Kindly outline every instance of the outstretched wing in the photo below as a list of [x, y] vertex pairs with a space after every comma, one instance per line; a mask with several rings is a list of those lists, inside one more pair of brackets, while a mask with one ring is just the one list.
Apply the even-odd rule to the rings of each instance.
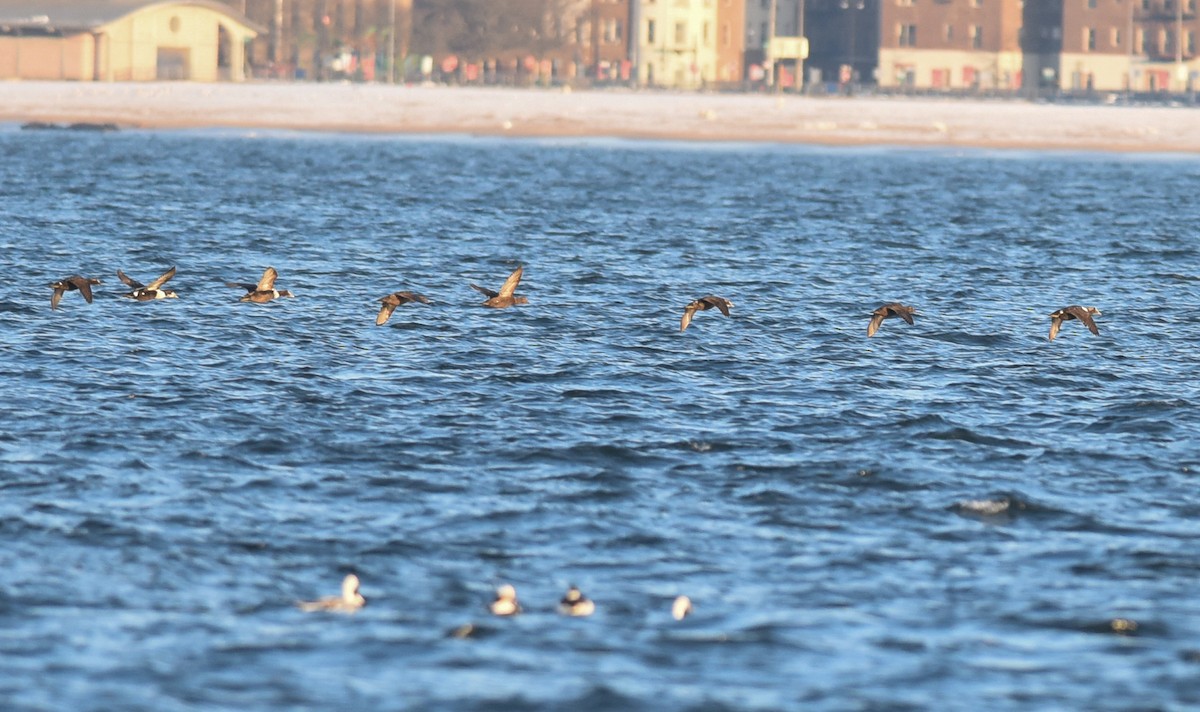
[[901, 308], [893, 310], [894, 313], [899, 315], [907, 324], [912, 325], [915, 323], [912, 315], [913, 311], [911, 308], [901, 307]]
[[1062, 318], [1058, 316], [1051, 316], [1051, 324], [1049, 334], [1049, 340], [1053, 341], [1059, 332], [1062, 322]]
[[120, 280], [131, 288], [135, 290], [144, 288], [145, 285], [131, 278], [118, 269], [117, 271], [117, 275]]
[[682, 332], [686, 330], [691, 322], [694, 315], [698, 308], [699, 308], [698, 301], [694, 301], [686, 306], [682, 317], [680, 331]]
[[377, 326], [381, 326], [387, 322], [398, 305], [384, 300], [382, 306], [376, 318], [375, 323]]
[[873, 313], [867, 329], [867, 334], [869, 338], [874, 335], [884, 320], [884, 315], [877, 311]]
[[430, 300], [425, 296], [409, 291], [402, 291], [395, 293], [395, 296], [401, 299], [401, 303], [414, 302], [419, 302], [425, 304], [431, 304]]
[[729, 308], [730, 304], [726, 299], [714, 296], [709, 296], [702, 299], [711, 306], [717, 307], [724, 316], [730, 316], [730, 312]]
[[93, 302], [93, 297], [91, 287], [91, 283], [87, 278], [79, 276], [73, 276], [70, 281], [78, 289], [89, 304]]
[[272, 267], [267, 267], [261, 278], [256, 286], [255, 291], [270, 291], [274, 289], [274, 285], [278, 275], [277, 271]]
[[257, 285], [255, 284], [234, 282], [226, 282], [225, 285], [229, 287], [245, 289], [248, 292], [253, 292], [257, 290]]
[[176, 272], [176, 267], [172, 266], [171, 268], [149, 284], [145, 289], [152, 290], [157, 290], [174, 276]]
[[1084, 308], [1076, 306], [1072, 306], [1066, 311], [1078, 319], [1095, 335], [1099, 335], [1099, 331], [1092, 317], [1091, 313]]
[[51, 304], [52, 310], [56, 309], [65, 291], [64, 289], [55, 287], [51, 299]]
[[519, 266], [506, 280], [500, 289], [498, 296], [505, 297], [511, 297], [514, 293], [523, 275], [523, 266]]
[[489, 299], [499, 296], [497, 292], [481, 287], [472, 283], [470, 286], [474, 289], [486, 295]]

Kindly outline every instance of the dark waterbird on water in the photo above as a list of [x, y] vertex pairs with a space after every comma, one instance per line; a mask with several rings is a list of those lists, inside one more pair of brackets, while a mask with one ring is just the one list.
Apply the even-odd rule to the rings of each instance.
[[515, 296], [514, 293], [523, 275], [523, 266], [519, 266], [506, 280], [498, 293], [471, 283], [471, 287], [489, 297], [481, 304], [494, 308], [505, 308], [511, 306], [528, 304], [528, 299], [523, 296]]
[[100, 279], [88, 278], [78, 275], [72, 275], [49, 284], [54, 291], [51, 298], [52, 309], [56, 309], [62, 297], [65, 292], [79, 290], [86, 302], [90, 304], [93, 300], [91, 286], [103, 284]]
[[118, 278], [133, 290], [122, 296], [140, 301], [146, 301], [170, 298], [178, 298], [177, 292], [160, 288], [176, 274], [176, 267], [173, 266], [149, 284], [145, 285], [129, 277], [118, 268], [117, 273]]
[[590, 616], [595, 610], [595, 604], [582, 593], [578, 587], [572, 585], [559, 603], [559, 612], [565, 615], [579, 617]]
[[399, 291], [378, 300], [382, 305], [375, 322], [377, 326], [381, 326], [387, 322], [396, 308], [402, 305], [413, 302], [419, 302], [423, 304], [431, 304], [430, 300], [422, 295], [407, 291]]
[[1083, 307], [1076, 305], [1072, 305], [1057, 310], [1049, 315], [1051, 322], [1048, 340], [1053, 341], [1056, 337], [1063, 323], [1072, 320], [1079, 320], [1095, 335], [1099, 335], [1099, 331], [1092, 317], [1102, 315], [1101, 311], [1095, 307]]
[[914, 324], [913, 316], [916, 312], [916, 308], [912, 306], [907, 306], [900, 303], [889, 303], [881, 306], [872, 312], [872, 317], [868, 325], [867, 334], [869, 338], [874, 335], [884, 320], [893, 317], [900, 317], [910, 325]]
[[730, 301], [722, 297], [711, 295], [707, 295], [691, 302], [685, 307], [680, 328], [681, 332], [687, 329], [697, 311], [702, 311], [716, 307], [724, 316], [730, 316], [730, 309], [735, 305]]
[[274, 285], [279, 273], [272, 267], [267, 267], [257, 284], [231, 282], [227, 282], [226, 286], [245, 289], [248, 293], [241, 297], [239, 301], [245, 302], [264, 303], [280, 297], [295, 297], [289, 290], [275, 290]]

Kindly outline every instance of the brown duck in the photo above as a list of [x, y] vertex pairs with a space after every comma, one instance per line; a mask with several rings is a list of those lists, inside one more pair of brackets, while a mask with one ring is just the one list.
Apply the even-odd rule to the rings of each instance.
[[396, 308], [401, 305], [413, 302], [419, 302], [425, 304], [431, 304], [430, 300], [422, 295], [407, 291], [399, 291], [378, 300], [382, 305], [375, 322], [377, 326], [381, 326], [387, 322]]
[[267, 267], [257, 284], [226, 282], [227, 286], [245, 289], [247, 293], [238, 300], [244, 302], [265, 303], [280, 297], [295, 297], [289, 290], [275, 290], [274, 285], [279, 273], [272, 267]]
[[68, 291], [79, 290], [86, 302], [90, 304], [93, 300], [91, 286], [102, 284], [101, 280], [93, 278], [86, 278], [79, 275], [72, 275], [47, 285], [54, 290], [51, 299], [52, 309], [56, 309], [64, 293]]
[[176, 274], [176, 269], [173, 265], [171, 268], [149, 284], [145, 285], [129, 277], [120, 270], [116, 271], [119, 279], [133, 290], [122, 296], [140, 301], [146, 301], [169, 298], [178, 298], [177, 292], [160, 288]]
[[867, 334], [869, 338], [874, 335], [884, 320], [893, 317], [901, 317], [904, 321], [910, 325], [914, 324], [913, 316], [916, 312], [916, 308], [912, 306], [907, 306], [900, 303], [889, 303], [881, 306], [872, 312], [872, 317], [868, 325]]
[[685, 307], [683, 316], [681, 322], [681, 332], [687, 329], [697, 311], [703, 311], [714, 307], [720, 310], [723, 315], [730, 316], [730, 310], [734, 305], [730, 300], [720, 297], [711, 295], [707, 295], [691, 302]]
[[1049, 315], [1051, 322], [1048, 340], [1053, 341], [1059, 332], [1063, 322], [1078, 319], [1095, 335], [1099, 335], [1099, 331], [1092, 317], [1102, 315], [1101, 311], [1095, 307], [1083, 307], [1076, 305], [1072, 305], [1057, 310]]
[[514, 293], [523, 275], [523, 266], [519, 266], [506, 280], [498, 293], [474, 284], [469, 286], [489, 297], [481, 304], [494, 308], [505, 308], [511, 306], [528, 304], [528, 299], [523, 296], [515, 296]]

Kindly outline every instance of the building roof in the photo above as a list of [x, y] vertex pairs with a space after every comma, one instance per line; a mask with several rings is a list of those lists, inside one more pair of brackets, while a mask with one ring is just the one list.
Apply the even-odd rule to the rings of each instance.
[[205, 7], [226, 15], [246, 26], [260, 32], [264, 29], [227, 4], [213, 0], [0, 0], [0, 26], [7, 28], [25, 28], [51, 32], [82, 31], [92, 30], [110, 23], [134, 12], [155, 6], [196, 6]]

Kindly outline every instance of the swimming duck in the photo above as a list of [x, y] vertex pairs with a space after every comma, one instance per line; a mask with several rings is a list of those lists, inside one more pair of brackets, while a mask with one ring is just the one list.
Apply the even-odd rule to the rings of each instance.
[[672, 615], [675, 620], [680, 621], [692, 612], [692, 603], [686, 595], [680, 595], [673, 601], [672, 608]]
[[594, 602], [587, 598], [577, 587], [572, 585], [559, 603], [559, 612], [565, 615], [580, 617], [592, 615], [595, 610], [595, 606]]
[[872, 317], [867, 330], [868, 337], [872, 337], [885, 319], [898, 316], [910, 325], [914, 324], [913, 316], [916, 312], [916, 308], [911, 306], [906, 306], [900, 303], [889, 303], [881, 306], [872, 312]]
[[501, 586], [497, 589], [496, 598], [489, 607], [493, 614], [499, 616], [510, 616], [521, 612], [521, 607], [517, 599], [515, 588], [512, 585], [506, 584]]
[[307, 612], [322, 611], [353, 613], [365, 605], [366, 601], [359, 591], [360, 582], [357, 576], [349, 573], [343, 580], [341, 588], [341, 597], [327, 597], [314, 601], [301, 601], [296, 604], [302, 610]]
[[412, 302], [419, 302], [425, 304], [430, 304], [430, 300], [422, 295], [407, 291], [399, 291], [377, 300], [383, 304], [375, 320], [376, 326], [381, 326], [387, 322], [396, 308], [404, 304]]
[[504, 308], [515, 305], [523, 305], [528, 303], [527, 297], [513, 295], [523, 275], [523, 266], [519, 266], [505, 281], [498, 293], [471, 283], [470, 286], [488, 297], [482, 304], [489, 307], [498, 308]]
[[102, 284], [101, 280], [93, 278], [86, 278], [79, 275], [72, 275], [47, 285], [54, 290], [51, 299], [52, 309], [56, 309], [63, 295], [67, 291], [79, 290], [88, 304], [92, 303], [93, 299], [91, 286]]
[[162, 285], [171, 279], [176, 274], [176, 269], [173, 265], [169, 270], [147, 285], [137, 282], [118, 269], [117, 274], [120, 280], [134, 290], [122, 296], [140, 301], [145, 301], [169, 298], [178, 298], [177, 292], [170, 290], [161, 289]]
[[290, 291], [274, 289], [274, 285], [279, 273], [272, 267], [267, 267], [257, 284], [226, 282], [227, 286], [245, 289], [248, 293], [238, 300], [245, 302], [264, 303], [280, 297], [295, 297]]
[[1099, 331], [1092, 317], [1102, 315], [1101, 311], [1095, 307], [1083, 307], [1076, 305], [1072, 305], [1057, 310], [1049, 315], [1051, 319], [1051, 323], [1048, 340], [1053, 341], [1056, 337], [1063, 322], [1078, 319], [1095, 335], [1099, 335]]
[[687, 329], [694, 315], [698, 311], [703, 311], [715, 307], [720, 310], [723, 315], [730, 316], [730, 309], [735, 305], [730, 301], [721, 297], [711, 295], [707, 295], [691, 302], [685, 308], [681, 323], [681, 332]]

